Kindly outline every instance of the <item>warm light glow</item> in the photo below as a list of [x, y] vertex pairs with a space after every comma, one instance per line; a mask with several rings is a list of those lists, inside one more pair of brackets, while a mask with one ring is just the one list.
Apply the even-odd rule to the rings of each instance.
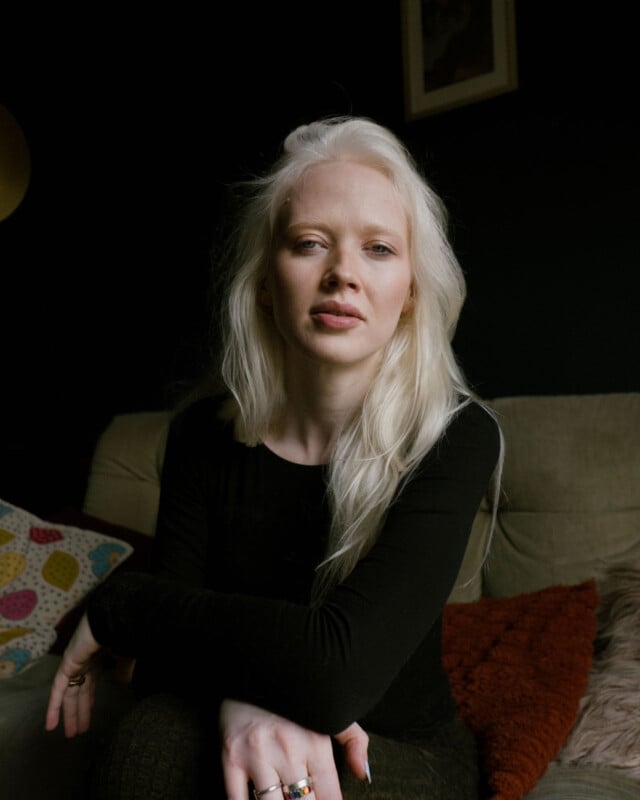
[[28, 188], [31, 170], [31, 163], [28, 144], [21, 128], [16, 119], [6, 107], [0, 104], [0, 221], [9, 217], [21, 203]]

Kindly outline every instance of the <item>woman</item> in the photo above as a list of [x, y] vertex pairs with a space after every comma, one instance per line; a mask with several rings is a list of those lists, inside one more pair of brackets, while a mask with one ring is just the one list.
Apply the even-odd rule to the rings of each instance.
[[95, 681], [94, 660], [101, 647], [135, 661], [133, 683], [141, 699], [117, 735], [100, 768], [95, 797], [210, 797], [246, 800], [249, 786], [257, 799], [286, 800], [314, 793], [318, 800], [342, 798], [477, 798], [479, 777], [475, 739], [457, 716], [441, 657], [442, 610], [457, 577], [476, 510], [501, 461], [501, 436], [495, 420], [468, 386], [450, 345], [465, 295], [464, 277], [447, 240], [442, 203], [422, 178], [407, 150], [390, 131], [365, 118], [332, 118], [296, 128], [285, 140], [282, 155], [268, 175], [250, 182], [251, 196], [232, 239], [235, 249], [223, 318], [221, 387], [175, 412], [166, 451], [152, 574], [116, 574], [95, 591], [53, 681], [46, 728], [55, 728], [62, 708], [67, 736], [87, 730]]

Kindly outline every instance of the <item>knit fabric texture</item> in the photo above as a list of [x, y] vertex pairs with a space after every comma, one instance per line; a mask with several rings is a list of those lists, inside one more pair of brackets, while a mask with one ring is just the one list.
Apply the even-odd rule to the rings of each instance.
[[599, 598], [595, 579], [574, 585], [558, 585], [511, 597], [484, 598], [472, 603], [452, 603], [445, 606], [443, 636], [443, 662], [449, 676], [458, 712], [478, 738], [482, 766], [490, 800], [519, 800], [532, 789], [562, 748], [577, 717], [581, 698], [586, 689], [592, 662]]

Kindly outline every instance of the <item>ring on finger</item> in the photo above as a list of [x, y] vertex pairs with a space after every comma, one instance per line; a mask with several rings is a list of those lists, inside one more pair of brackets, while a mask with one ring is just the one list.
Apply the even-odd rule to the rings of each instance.
[[280, 782], [261, 790], [254, 789], [253, 792], [254, 796], [256, 799], [282, 788], [283, 784]]
[[313, 783], [310, 775], [294, 783], [286, 785], [282, 784], [282, 791], [285, 800], [297, 800], [313, 792]]
[[70, 678], [69, 677], [68, 684], [69, 687], [80, 686], [84, 683], [86, 679], [86, 675], [77, 675]]

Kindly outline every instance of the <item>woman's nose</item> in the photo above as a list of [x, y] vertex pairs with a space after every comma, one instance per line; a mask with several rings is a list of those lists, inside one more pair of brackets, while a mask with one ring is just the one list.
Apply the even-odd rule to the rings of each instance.
[[341, 248], [335, 250], [331, 255], [325, 272], [323, 276], [323, 286], [332, 289], [346, 287], [356, 290], [360, 287], [360, 278], [355, 255], [345, 248]]

